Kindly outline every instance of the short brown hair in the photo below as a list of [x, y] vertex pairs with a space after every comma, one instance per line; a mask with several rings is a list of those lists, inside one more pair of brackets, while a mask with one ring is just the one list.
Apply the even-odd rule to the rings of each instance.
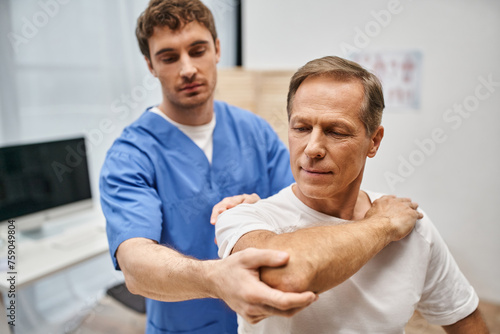
[[217, 36], [213, 15], [209, 9], [199, 0], [151, 0], [147, 7], [137, 20], [136, 35], [142, 54], [151, 60], [149, 48], [148, 40], [153, 34], [155, 26], [161, 27], [166, 26], [175, 31], [182, 28], [185, 24], [196, 21], [205, 26], [210, 32], [215, 43]]
[[289, 121], [291, 115], [293, 102], [296, 92], [304, 80], [309, 77], [320, 76], [324, 75], [333, 77], [340, 80], [347, 80], [355, 78], [360, 79], [364, 89], [364, 100], [361, 107], [360, 114], [360, 120], [364, 123], [367, 135], [371, 135], [381, 123], [383, 109], [385, 108], [382, 86], [378, 78], [373, 74], [366, 70], [357, 63], [335, 56], [328, 56], [322, 58], [316, 59], [309, 62], [298, 70], [291, 78], [287, 100], [287, 111]]

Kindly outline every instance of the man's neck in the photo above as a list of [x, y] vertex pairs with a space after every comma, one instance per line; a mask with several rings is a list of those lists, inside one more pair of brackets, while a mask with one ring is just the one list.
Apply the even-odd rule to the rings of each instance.
[[310, 198], [302, 194], [296, 183], [292, 189], [298, 199], [311, 208], [322, 213], [332, 216], [347, 220], [362, 220], [371, 206], [371, 203], [368, 195], [360, 189], [361, 179], [348, 189], [341, 193], [336, 194], [331, 198], [315, 199], [317, 198]]
[[214, 111], [213, 108], [213, 97], [206, 102], [201, 105], [188, 108], [184, 107], [179, 107], [170, 103], [165, 98], [162, 103], [158, 107], [160, 110], [162, 112], [174, 121], [180, 124], [186, 125], [193, 126], [203, 125], [208, 123], [212, 120]]
[[352, 221], [353, 220], [360, 220], [364, 218], [366, 214], [366, 213], [371, 207], [371, 202], [370, 198], [367, 193], [362, 190], [360, 190], [358, 196], [356, 204], [354, 208]]

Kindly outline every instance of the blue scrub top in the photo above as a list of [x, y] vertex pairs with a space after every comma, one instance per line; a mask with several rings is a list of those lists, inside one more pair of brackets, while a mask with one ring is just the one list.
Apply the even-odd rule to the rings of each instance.
[[[147, 110], [139, 119], [125, 129], [109, 150], [101, 172], [100, 187], [102, 208], [107, 221], [107, 230], [111, 256], [115, 267], [119, 269], [115, 255], [117, 247], [125, 240], [136, 237], [148, 238], [170, 246], [183, 254], [200, 259], [217, 259], [217, 247], [214, 242], [214, 227], [209, 223], [212, 207], [225, 197], [256, 192], [262, 199], [272, 195], [294, 182], [290, 169], [288, 151], [267, 122], [252, 113], [219, 101], [214, 101], [216, 124], [213, 135], [213, 156], [211, 165], [202, 150], [190, 139], [176, 127], [158, 115]], [[147, 299], [147, 320], [146, 333], [237, 333], [236, 315], [222, 301], [214, 299], [201, 299], [182, 302], [163, 302]]]

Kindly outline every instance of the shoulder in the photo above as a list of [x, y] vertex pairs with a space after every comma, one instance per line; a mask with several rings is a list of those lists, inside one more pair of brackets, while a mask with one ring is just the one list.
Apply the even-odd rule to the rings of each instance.
[[223, 213], [217, 223], [217, 227], [230, 226], [246, 226], [245, 228], [254, 230], [257, 229], [263, 229], [270, 230], [276, 233], [290, 232], [297, 229], [300, 221], [299, 217], [303, 216], [297, 208], [292, 197], [294, 196], [290, 186], [283, 189], [276, 194], [265, 199], [262, 199], [253, 204], [241, 204]]
[[227, 102], [219, 100], [214, 100], [214, 110], [215, 112], [219, 112], [227, 114], [233, 114], [233, 116], [238, 117], [253, 117], [250, 115], [252, 115], [256, 116], [250, 111], [227, 103]]
[[[114, 142], [108, 152], [108, 154], [113, 153], [118, 153], [141, 156], [147, 153], [150, 148], [162, 141], [165, 142], [169, 135], [175, 127], [160, 116], [154, 113], [149, 111], [150, 107], [139, 116], [139, 118], [125, 128], [120, 135]], [[159, 139], [163, 137], [163, 141]]]
[[281, 212], [290, 212], [294, 207], [292, 199], [293, 193], [291, 184], [281, 190], [276, 194], [265, 199], [263, 199], [255, 203], [255, 209], [264, 212], [266, 212], [270, 215], [274, 214], [278, 214]]
[[106, 156], [105, 165], [111, 161], [128, 161], [128, 163], [137, 163], [143, 165], [152, 163], [151, 158], [153, 152], [152, 148], [159, 145], [159, 134], [167, 128], [169, 123], [158, 115], [150, 112], [148, 107], [134, 122], [125, 127], [120, 136], [116, 139], [108, 150]]
[[241, 204], [227, 211], [220, 215], [220, 218], [232, 220], [237, 216], [250, 217], [248, 216], [258, 217], [267, 222], [273, 221], [275, 216], [288, 212], [291, 205], [289, 198], [292, 193], [291, 186], [289, 186], [276, 193], [276, 194], [252, 204]]
[[236, 242], [245, 234], [257, 230], [266, 230], [278, 233], [280, 229], [279, 222], [283, 221], [287, 222], [291, 219], [283, 219], [282, 216], [287, 214], [288, 210], [282, 208], [283, 203], [287, 203], [286, 194], [290, 187], [287, 187], [278, 193], [266, 199], [263, 199], [253, 204], [241, 204], [224, 212], [218, 217], [215, 228], [216, 236], [219, 247], [219, 257], [228, 257]]
[[268, 122], [258, 115], [250, 111], [227, 103], [223, 101], [216, 100], [214, 103], [214, 110], [217, 115], [217, 122], [219, 119], [231, 122], [244, 122], [248, 125], [254, 125], [260, 128], [263, 126], [269, 127]]
[[368, 196], [371, 202], [372, 202], [378, 199], [383, 196], [388, 195], [383, 193], [377, 192], [376, 192], [369, 190], [361, 189], [361, 191], [364, 191]]
[[[432, 244], [441, 239], [441, 238], [437, 229], [427, 213], [420, 207], [418, 209], [419, 212], [423, 213], [423, 218], [418, 221], [413, 231], [414, 236], [424, 239], [427, 244]], [[371, 202], [375, 201], [383, 196], [388, 195], [383, 193], [366, 190], [364, 190], [369, 197]]]

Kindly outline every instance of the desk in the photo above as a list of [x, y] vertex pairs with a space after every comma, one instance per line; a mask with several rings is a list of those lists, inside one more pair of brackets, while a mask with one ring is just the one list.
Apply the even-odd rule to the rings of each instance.
[[[46, 237], [36, 240], [23, 237], [16, 233], [16, 293], [21, 288], [43, 278], [54, 274], [100, 255], [108, 251], [108, 245], [106, 237], [104, 218], [101, 213], [93, 212], [48, 223], [47, 228], [52, 231]], [[0, 274], [0, 300], [1, 314], [5, 313], [7, 305], [3, 305], [3, 299], [2, 294], [9, 292], [10, 284], [7, 280], [7, 270], [2, 270]], [[0, 316], [0, 333], [8, 333], [9, 329], [6, 316]], [[7, 247], [5, 243], [0, 250], [0, 255], [4, 257], [7, 252]], [[1, 231], [4, 241], [6, 231]]]

